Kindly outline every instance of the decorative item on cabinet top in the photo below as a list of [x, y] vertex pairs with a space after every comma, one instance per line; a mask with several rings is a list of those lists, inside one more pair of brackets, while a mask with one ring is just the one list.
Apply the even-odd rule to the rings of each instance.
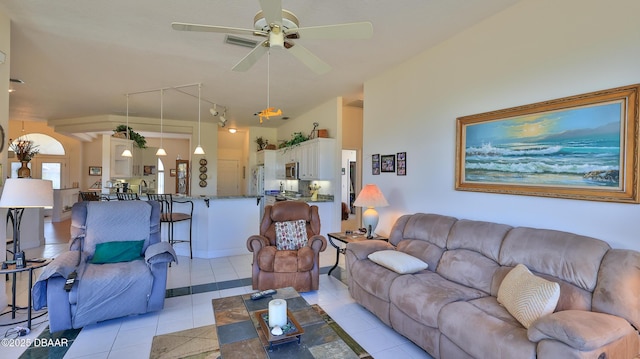
[[200, 182], [199, 180], [199, 185], [202, 189], [203, 188], [207, 186], [207, 182], [206, 180], [208, 177], [207, 173], [206, 175], [207, 170], [208, 170], [206, 166], [208, 162], [205, 158], [201, 158], [199, 161], [200, 166], [199, 171], [200, 172], [199, 176]]

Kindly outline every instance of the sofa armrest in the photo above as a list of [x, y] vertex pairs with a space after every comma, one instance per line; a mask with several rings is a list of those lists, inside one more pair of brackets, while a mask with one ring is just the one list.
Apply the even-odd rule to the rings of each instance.
[[261, 249], [270, 245], [269, 239], [265, 237], [260, 235], [253, 235], [248, 238], [247, 243], [247, 249], [255, 254], [257, 254]]
[[535, 321], [528, 330], [527, 334], [530, 341], [534, 342], [538, 342], [545, 339], [550, 339], [559, 341], [571, 347], [581, 351], [590, 351], [606, 345], [617, 340], [634, 331], [633, 327], [623, 318], [603, 313], [577, 310], [567, 310], [550, 314], [542, 317]]
[[159, 242], [148, 246], [145, 252], [145, 260], [147, 264], [151, 265], [157, 263], [168, 263], [174, 261], [177, 263], [177, 255], [174, 250], [172, 246], [167, 242]]
[[347, 243], [346, 247], [346, 251], [351, 252], [358, 260], [362, 260], [367, 259], [369, 254], [377, 251], [384, 250], [394, 249], [394, 246], [385, 241], [381, 240], [375, 240], [371, 239], [373, 240], [369, 240]]
[[309, 240], [309, 241], [307, 245], [313, 249], [315, 253], [319, 253], [325, 250], [327, 246], [327, 241], [324, 236], [320, 235], [313, 235]]

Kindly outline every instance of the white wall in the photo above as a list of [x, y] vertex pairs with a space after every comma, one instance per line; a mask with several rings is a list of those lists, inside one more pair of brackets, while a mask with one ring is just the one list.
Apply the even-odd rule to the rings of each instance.
[[[10, 19], [4, 13], [0, 12], [0, 49], [6, 56], [5, 64], [0, 64], [0, 124], [5, 131], [5, 135], [3, 149], [0, 153], [0, 163], [2, 166], [2, 170], [0, 173], [0, 177], [5, 176], [10, 167], [8, 167], [7, 151], [8, 143], [7, 145], [8, 138], [5, 136], [8, 134], [9, 114], [9, 97], [10, 59]], [[5, 292], [5, 284], [0, 284], [0, 311], [3, 311], [7, 304], [7, 298]], [[6, 254], [6, 241], [0, 241], [0, 259], [4, 261]], [[6, 226], [0, 226], [0, 238], [6, 238]], [[6, 210], [0, 211], [3, 219], [6, 215]], [[0, 186], [4, 184], [4, 179], [0, 178]]]
[[[405, 213], [424, 212], [440, 213], [463, 218], [493, 221], [510, 224], [563, 230], [592, 236], [606, 240], [614, 247], [640, 249], [640, 205], [454, 191], [455, 135], [457, 117], [517, 106], [640, 82], [640, 20], [640, 0], [615, 0], [606, 2], [595, 0], [525, 0], [406, 62], [365, 83], [363, 170], [364, 183], [378, 183], [391, 205], [378, 210], [381, 218], [377, 231], [386, 234], [397, 217]], [[407, 151], [407, 177], [391, 174], [371, 175], [371, 154], [391, 154]]]

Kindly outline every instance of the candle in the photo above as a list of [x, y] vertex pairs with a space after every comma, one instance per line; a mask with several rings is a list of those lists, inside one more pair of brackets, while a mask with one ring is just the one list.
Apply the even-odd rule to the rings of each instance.
[[268, 307], [269, 327], [273, 327], [278, 326], [282, 327], [287, 324], [287, 302], [282, 299], [275, 299], [270, 301]]

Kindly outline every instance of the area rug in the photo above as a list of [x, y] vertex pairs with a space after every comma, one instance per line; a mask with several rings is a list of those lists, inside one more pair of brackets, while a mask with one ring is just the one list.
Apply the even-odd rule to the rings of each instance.
[[[219, 358], [220, 354], [216, 329], [215, 325], [211, 325], [157, 336], [153, 337], [150, 359], [214, 359]], [[372, 357], [350, 336], [318, 305], [315, 304], [311, 306], [335, 332], [356, 354], [360, 359], [371, 359]]]
[[158, 336], [154, 336], [151, 349], [150, 358], [157, 359], [177, 359], [181, 358], [198, 359], [214, 359], [220, 356], [216, 329], [215, 325], [210, 325]]

